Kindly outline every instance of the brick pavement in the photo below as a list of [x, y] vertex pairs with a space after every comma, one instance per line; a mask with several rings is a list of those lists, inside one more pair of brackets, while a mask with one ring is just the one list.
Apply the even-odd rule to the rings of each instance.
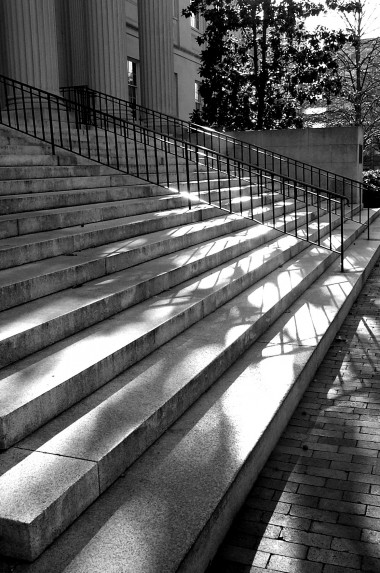
[[207, 573], [280, 573], [352, 573], [363, 572], [380, 573], [380, 262], [375, 267], [282, 436], [255, 484]]

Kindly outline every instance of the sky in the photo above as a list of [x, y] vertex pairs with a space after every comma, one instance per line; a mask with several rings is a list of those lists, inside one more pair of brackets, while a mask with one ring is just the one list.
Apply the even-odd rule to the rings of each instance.
[[[375, 37], [380, 36], [380, 0], [365, 0], [365, 14], [363, 19], [365, 32], [364, 37]], [[344, 28], [344, 22], [341, 16], [335, 12], [330, 11], [328, 16], [313, 19], [315, 23], [311, 21], [309, 25], [311, 29], [316, 24], [321, 24], [330, 28]], [[320, 1], [323, 3], [323, 0]]]

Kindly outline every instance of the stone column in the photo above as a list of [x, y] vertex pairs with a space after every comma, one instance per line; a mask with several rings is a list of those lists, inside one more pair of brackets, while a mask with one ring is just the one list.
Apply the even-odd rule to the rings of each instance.
[[174, 66], [173, 43], [173, 0], [138, 0], [139, 28], [140, 64], [141, 88], [141, 97], [143, 106], [169, 114], [174, 114]]
[[127, 66], [125, 0], [87, 0], [87, 13], [89, 73], [89, 87], [126, 100], [127, 96]]
[[71, 79], [72, 85], [87, 85], [88, 81], [87, 28], [85, 6], [85, 0], [68, 0], [68, 5], [70, 28], [71, 58]]
[[60, 87], [84, 85], [88, 85], [88, 73], [86, 5], [87, 0], [56, 0], [57, 29], [58, 45], [58, 52], [60, 79]]
[[51, 0], [2, 0], [4, 21], [3, 25], [4, 41], [6, 52], [6, 67], [8, 75], [12, 78], [50, 92], [59, 93], [59, 84], [56, 27], [55, 10], [55, 3]]

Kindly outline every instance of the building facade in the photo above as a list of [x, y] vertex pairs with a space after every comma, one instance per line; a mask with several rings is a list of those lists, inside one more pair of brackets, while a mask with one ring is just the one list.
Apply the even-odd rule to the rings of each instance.
[[12, 78], [55, 93], [64, 87], [82, 85], [187, 120], [194, 109], [200, 106], [198, 69], [200, 48], [196, 41], [197, 37], [202, 31], [203, 22], [197, 18], [187, 19], [182, 16], [182, 10], [188, 4], [188, 0], [0, 0], [0, 73]]

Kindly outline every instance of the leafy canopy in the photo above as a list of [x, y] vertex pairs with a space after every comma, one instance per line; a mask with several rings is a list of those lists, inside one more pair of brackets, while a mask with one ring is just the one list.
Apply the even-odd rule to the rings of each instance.
[[[337, 65], [334, 55], [344, 44], [346, 37], [342, 31], [332, 32], [322, 27], [309, 32], [304, 23], [308, 17], [317, 15], [324, 11], [324, 6], [305, 0], [192, 0], [183, 13], [186, 17], [198, 13], [204, 18], [206, 25], [204, 33], [196, 39], [202, 47], [200, 72], [201, 80], [200, 92], [204, 102], [201, 114], [194, 118], [212, 126], [233, 130], [301, 127], [303, 122], [300, 109], [306, 102], [313, 103], [322, 96], [328, 101], [340, 91], [341, 85], [337, 72]], [[334, 0], [326, 0], [331, 4], [336, 4]]]

